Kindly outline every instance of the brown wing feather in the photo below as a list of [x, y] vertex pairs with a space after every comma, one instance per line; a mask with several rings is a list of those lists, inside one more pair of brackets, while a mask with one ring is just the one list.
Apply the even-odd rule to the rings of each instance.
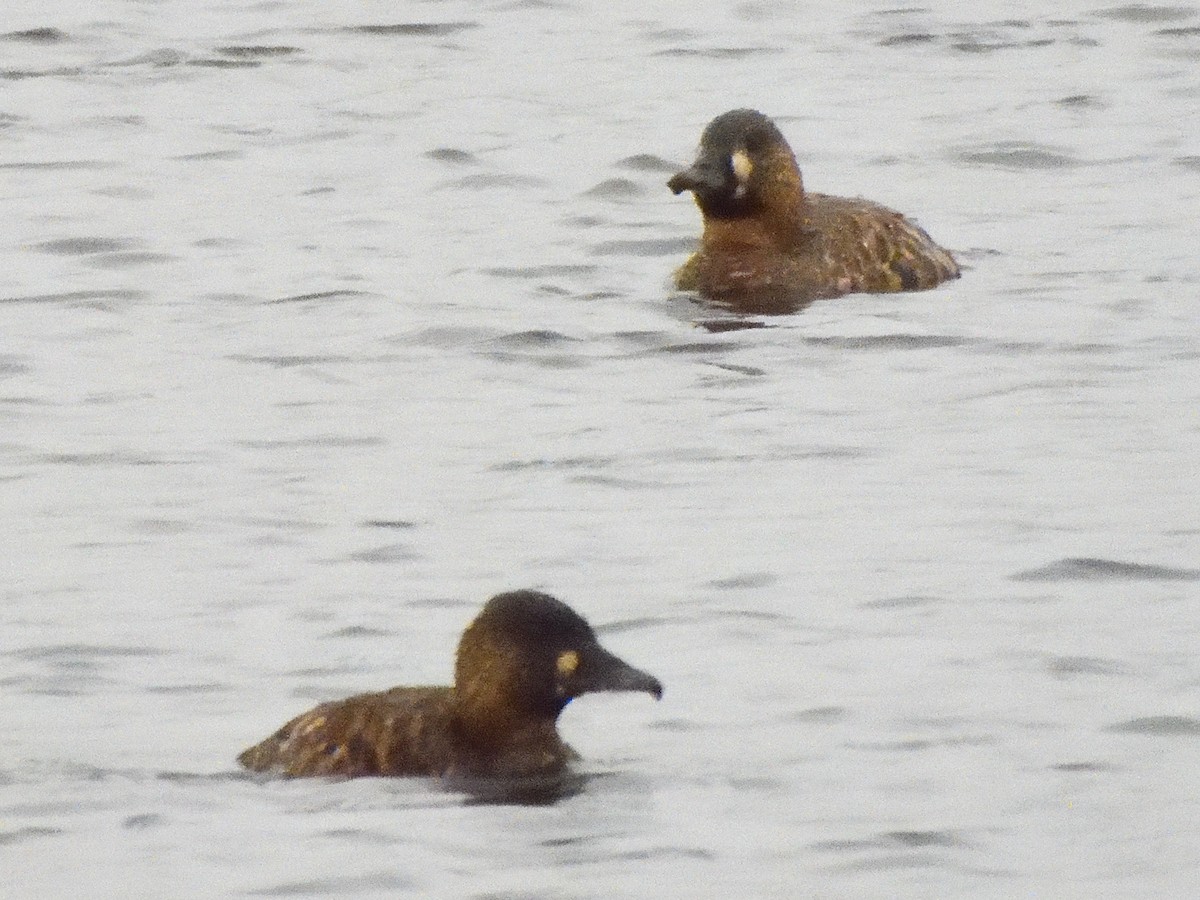
[[951, 255], [932, 240], [925, 231], [899, 213], [870, 201], [809, 193], [806, 198], [808, 203], [808, 225], [821, 235], [822, 253], [830, 281], [848, 283], [853, 291], [884, 292], [929, 289], [942, 282], [959, 276], [959, 269]]
[[440, 768], [454, 756], [448, 745], [454, 730], [449, 725], [449, 690], [445, 688], [396, 688], [389, 691], [360, 695], [336, 702], [323, 704], [289, 721], [273, 735], [239, 755], [238, 761], [249, 770], [294, 776], [339, 776], [440, 774]]

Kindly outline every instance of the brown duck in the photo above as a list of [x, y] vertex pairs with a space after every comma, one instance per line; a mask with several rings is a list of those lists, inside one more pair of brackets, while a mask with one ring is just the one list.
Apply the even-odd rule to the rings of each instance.
[[600, 646], [589, 623], [563, 603], [544, 593], [524, 590], [495, 595], [464, 632], [458, 646], [454, 687], [399, 687], [320, 705], [290, 721], [268, 738], [241, 753], [237, 760], [247, 769], [289, 776], [385, 776], [418, 775], [477, 777], [515, 777], [559, 774], [577, 754], [559, 736], [555, 721], [569, 701], [582, 694], [601, 691], [645, 691], [660, 699], [663, 687], [656, 678], [630, 666]]
[[704, 129], [697, 161], [667, 182], [674, 194], [692, 190], [703, 217], [704, 228], [700, 248], [675, 274], [676, 285], [736, 310], [756, 312], [792, 312], [814, 300], [856, 292], [892, 292], [927, 289], [959, 276], [959, 268], [951, 254], [933, 242], [926, 232], [897, 212], [870, 201], [805, 192], [793, 151], [775, 124], [761, 112], [739, 108], [718, 116]]

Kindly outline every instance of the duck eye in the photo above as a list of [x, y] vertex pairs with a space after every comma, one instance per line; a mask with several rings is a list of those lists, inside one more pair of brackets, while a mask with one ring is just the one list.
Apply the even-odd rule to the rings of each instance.
[[730, 164], [734, 174], [740, 183], [744, 184], [749, 180], [753, 171], [753, 162], [745, 149], [739, 149], [732, 154], [730, 158]]
[[579, 654], [573, 650], [568, 650], [559, 654], [556, 661], [556, 668], [560, 676], [567, 677], [573, 674], [579, 666]]

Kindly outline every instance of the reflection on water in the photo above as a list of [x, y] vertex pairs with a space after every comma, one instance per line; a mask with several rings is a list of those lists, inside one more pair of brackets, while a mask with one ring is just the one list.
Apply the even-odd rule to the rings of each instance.
[[581, 773], [566, 773], [552, 777], [509, 779], [450, 779], [445, 782], [445, 789], [464, 793], [468, 805], [485, 805], [548, 806], [578, 795], [586, 789], [588, 778]]

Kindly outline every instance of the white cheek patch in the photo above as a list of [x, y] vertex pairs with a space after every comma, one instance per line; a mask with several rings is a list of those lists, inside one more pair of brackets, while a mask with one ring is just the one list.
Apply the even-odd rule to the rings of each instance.
[[578, 652], [571, 650], [561, 652], [557, 658], [556, 663], [556, 667], [560, 675], [564, 677], [568, 677], [573, 674], [579, 666], [580, 658]]
[[731, 154], [730, 160], [731, 168], [738, 182], [734, 196], [739, 199], [745, 196], [747, 192], [747, 185], [753, 171], [753, 164], [747, 153], [740, 149]]

